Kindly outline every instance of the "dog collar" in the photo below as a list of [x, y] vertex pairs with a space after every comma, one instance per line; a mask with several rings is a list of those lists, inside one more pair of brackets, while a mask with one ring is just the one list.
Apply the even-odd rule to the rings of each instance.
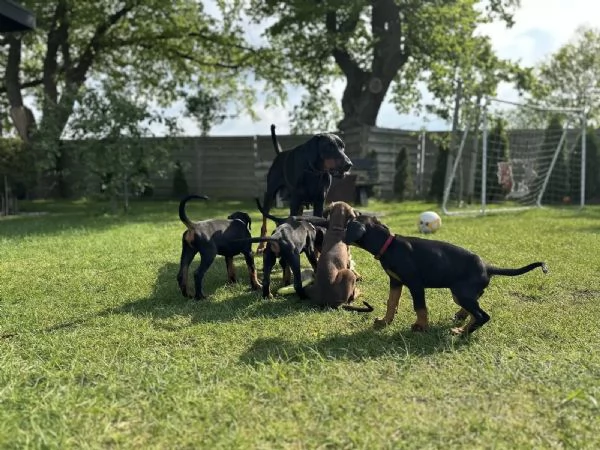
[[378, 253], [374, 258], [378, 261], [388, 248], [393, 240], [394, 240], [394, 235], [389, 235], [387, 239], [381, 248]]

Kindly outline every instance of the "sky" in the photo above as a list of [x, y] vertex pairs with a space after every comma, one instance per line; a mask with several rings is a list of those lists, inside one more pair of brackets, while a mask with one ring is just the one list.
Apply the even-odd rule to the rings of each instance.
[[[495, 50], [500, 57], [520, 62], [524, 65], [530, 66], [541, 62], [569, 41], [577, 28], [582, 25], [600, 27], [600, 1], [594, 0], [521, 0], [521, 6], [515, 16], [515, 25], [509, 30], [501, 23], [493, 23], [482, 26], [480, 32], [490, 36]], [[300, 101], [302, 90], [290, 87], [287, 104], [280, 107], [268, 107], [259, 100], [255, 108], [260, 120], [254, 121], [248, 115], [242, 115], [234, 119], [229, 119], [211, 130], [211, 135], [268, 135], [272, 123], [276, 124], [278, 133], [283, 134], [289, 133], [290, 126], [288, 112]], [[398, 114], [388, 100], [383, 103], [377, 121], [377, 126], [389, 128], [415, 130], [423, 128], [434, 130], [448, 129], [449, 125], [436, 118], [425, 118]], [[199, 135], [198, 129], [193, 120], [183, 117], [182, 105], [178, 104], [168, 110], [168, 114], [176, 114], [181, 117], [180, 124], [186, 135]], [[511, 86], [504, 84], [499, 86], [497, 98], [517, 101], [517, 94]], [[340, 100], [344, 87], [344, 82], [340, 81], [333, 86], [333, 91]], [[260, 28], [250, 31], [257, 39], [260, 34]]]

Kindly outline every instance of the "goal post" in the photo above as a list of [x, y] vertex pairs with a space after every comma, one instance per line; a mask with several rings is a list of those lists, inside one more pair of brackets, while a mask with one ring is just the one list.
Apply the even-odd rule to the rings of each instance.
[[442, 212], [446, 215], [477, 214], [515, 211], [549, 205], [585, 205], [586, 116], [583, 109], [567, 108], [548, 108], [491, 98], [487, 98], [477, 110], [472, 121], [465, 128], [453, 158], [448, 158], [451, 166], [447, 172], [442, 203]]

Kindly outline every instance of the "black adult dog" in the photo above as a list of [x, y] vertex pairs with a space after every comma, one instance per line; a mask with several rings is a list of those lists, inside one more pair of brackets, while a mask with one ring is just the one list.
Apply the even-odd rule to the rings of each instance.
[[388, 325], [392, 322], [396, 313], [403, 285], [407, 286], [413, 299], [413, 306], [418, 319], [412, 326], [413, 331], [425, 331], [428, 327], [428, 318], [424, 288], [449, 288], [455, 301], [461, 308], [454, 317], [458, 321], [464, 321], [470, 315], [470, 320], [466, 326], [451, 329], [454, 334], [470, 334], [489, 321], [490, 317], [480, 306], [478, 301], [494, 275], [515, 276], [523, 274], [540, 266], [545, 274], [548, 270], [544, 262], [536, 262], [517, 269], [499, 268], [488, 265], [477, 255], [463, 248], [445, 242], [390, 234], [389, 228], [373, 217], [363, 215], [356, 218], [348, 223], [344, 242], [355, 245], [374, 255], [389, 276], [390, 289], [386, 314], [383, 319], [376, 319], [375, 325], [379, 327]]
[[251, 219], [247, 213], [236, 211], [225, 219], [212, 219], [196, 222], [192, 222], [187, 216], [185, 210], [186, 203], [192, 199], [208, 200], [208, 196], [190, 195], [182, 199], [179, 205], [179, 217], [187, 228], [182, 237], [182, 250], [179, 271], [177, 277], [180, 290], [185, 297], [190, 297], [187, 286], [187, 277], [189, 266], [197, 253], [201, 256], [200, 264], [194, 273], [195, 287], [195, 300], [207, 298], [203, 290], [203, 277], [215, 259], [218, 254], [225, 257], [229, 282], [236, 282], [236, 276], [233, 261], [234, 256], [240, 254], [244, 256], [250, 277], [250, 283], [253, 290], [260, 289], [261, 285], [258, 281], [250, 242], [243, 238], [250, 238]]
[[[332, 177], [343, 177], [352, 168], [352, 162], [345, 153], [345, 146], [341, 138], [334, 134], [328, 133], [317, 134], [306, 142], [288, 151], [283, 152], [277, 140], [275, 129], [275, 125], [271, 125], [271, 136], [276, 156], [267, 174], [267, 185], [263, 201], [263, 208], [268, 214], [278, 191], [285, 188], [289, 195], [290, 216], [301, 215], [304, 204], [312, 204], [314, 216], [321, 216], [323, 212], [325, 199], [332, 182]], [[261, 237], [265, 237], [267, 233], [267, 217], [263, 215], [263, 220], [261, 230]], [[263, 250], [266, 244], [260, 243], [258, 250]]]
[[272, 270], [278, 257], [283, 271], [283, 279], [284, 285], [290, 284], [291, 273], [293, 276], [294, 288], [299, 298], [306, 299], [307, 295], [302, 285], [300, 257], [301, 253], [305, 254], [313, 269], [316, 270], [317, 260], [322, 245], [325, 228], [328, 223], [327, 219], [308, 216], [291, 216], [287, 218], [278, 218], [264, 211], [257, 197], [256, 202], [259, 211], [276, 223], [277, 227], [270, 237], [259, 237], [250, 239], [252, 243], [263, 242], [267, 244], [263, 254], [263, 279], [262, 286], [264, 298], [271, 298], [270, 285], [270, 278]]

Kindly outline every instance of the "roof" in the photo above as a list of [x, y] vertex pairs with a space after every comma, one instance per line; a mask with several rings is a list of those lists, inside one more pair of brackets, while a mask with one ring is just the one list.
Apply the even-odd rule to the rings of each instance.
[[31, 12], [12, 0], [0, 0], [0, 32], [5, 33], [3, 32], [25, 31], [34, 29], [36, 25], [35, 15]]

